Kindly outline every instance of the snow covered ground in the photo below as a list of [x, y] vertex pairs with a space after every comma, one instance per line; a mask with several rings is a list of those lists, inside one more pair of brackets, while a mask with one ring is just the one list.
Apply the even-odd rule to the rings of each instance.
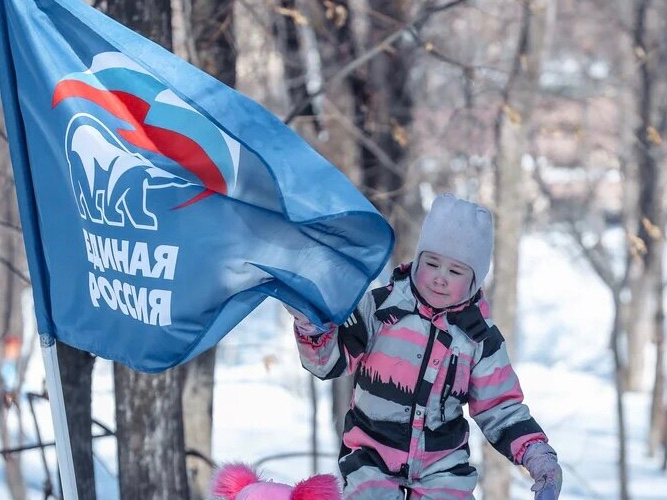
[[[608, 346], [613, 306], [609, 293], [587, 265], [544, 236], [524, 237], [521, 248], [519, 326], [514, 363], [533, 414], [549, 435], [564, 468], [562, 500], [619, 499], [617, 463], [618, 453], [614, 388], [612, 381], [612, 358]], [[311, 434], [310, 380], [299, 363], [282, 308], [273, 301], [267, 301], [221, 342], [216, 379], [213, 456], [216, 461], [241, 460], [253, 463], [260, 462], [265, 475], [277, 481], [292, 482], [303, 479], [313, 472], [311, 458], [297, 454], [310, 450]], [[647, 431], [651, 367], [647, 367], [646, 392], [627, 394], [624, 401], [627, 422], [630, 495], [633, 500], [667, 500], [667, 473], [660, 470], [662, 456], [647, 457]], [[317, 465], [319, 472], [336, 472], [335, 456], [338, 448], [329, 417], [329, 384], [318, 381], [315, 385], [318, 396], [318, 444], [323, 455]], [[118, 500], [114, 438], [96, 439], [98, 495], [99, 500]], [[113, 411], [111, 363], [98, 359], [95, 371], [94, 416], [113, 428]], [[30, 500], [43, 498], [44, 471], [39, 452], [24, 452], [23, 465], [29, 480]], [[512, 500], [531, 500], [530, 479], [517, 466], [513, 470]], [[40, 429], [44, 440], [52, 439], [49, 406], [38, 403]], [[31, 371], [32, 389], [41, 390], [41, 360], [38, 356]], [[480, 461], [480, 434], [472, 424], [473, 461]], [[48, 451], [47, 458], [52, 476], [54, 472], [54, 452]], [[0, 474], [0, 499], [9, 497]], [[273, 458], [285, 453], [295, 453], [295, 457]], [[27, 435], [33, 435], [31, 425], [26, 425]]]

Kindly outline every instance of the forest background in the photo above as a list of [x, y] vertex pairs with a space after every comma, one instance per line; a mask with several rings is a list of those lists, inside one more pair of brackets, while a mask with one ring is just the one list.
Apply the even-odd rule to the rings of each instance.
[[[100, 0], [89, 3], [266, 106], [343, 171], [389, 220], [398, 235], [392, 263], [410, 261], [424, 208], [435, 192], [449, 191], [492, 207], [496, 217], [494, 269], [486, 287], [496, 321], [513, 350], [517, 325], [517, 293], [520, 241], [528, 235], [547, 230], [565, 234], [574, 253], [585, 257], [613, 299], [609, 344], [616, 390], [619, 499], [629, 499], [624, 398], [645, 390], [650, 393], [646, 441], [647, 456], [667, 456], [664, 350], [665, 135], [667, 124], [667, 2], [644, 0]], [[216, 349], [184, 366], [153, 376], [113, 365], [115, 428], [103, 432], [115, 435], [118, 445], [118, 482], [121, 498], [203, 498], [212, 466], [212, 428]], [[28, 498], [19, 451], [26, 444], [25, 419], [14, 425], [11, 415], [30, 413], [21, 387], [36, 346], [23, 341], [29, 322], [22, 313], [30, 292], [4, 124], [0, 128], [0, 354], [5, 405], [0, 424], [7, 487], [14, 500]], [[91, 412], [94, 356], [59, 344], [60, 365], [80, 499], [96, 499], [92, 429], [96, 429]], [[493, 450], [485, 446], [480, 489], [485, 500], [510, 499], [510, 465]], [[338, 423], [349, 399], [350, 380], [330, 382], [333, 424]], [[611, 240], [609, 233], [620, 230], [624, 238]]]

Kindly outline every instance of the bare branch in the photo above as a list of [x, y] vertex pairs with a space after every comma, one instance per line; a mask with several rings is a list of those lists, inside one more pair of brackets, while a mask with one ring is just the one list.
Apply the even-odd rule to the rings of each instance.
[[340, 112], [332, 102], [328, 101], [331, 112], [334, 118], [352, 137], [360, 143], [372, 153], [380, 163], [384, 167], [397, 175], [403, 175], [401, 168], [391, 158], [376, 142], [372, 140], [355, 125], [341, 112]]
[[425, 6], [412, 24], [412, 28], [417, 31], [422, 28], [425, 22], [433, 15], [458, 6], [464, 4], [468, 2], [468, 0], [454, 0], [441, 5], [435, 5], [435, 2], [431, 2]]
[[[577, 221], [581, 219], [581, 214], [570, 214], [565, 221], [567, 225], [568, 232], [573, 238], [585, 257], [601, 280], [614, 292], [619, 291], [624, 285], [624, 278], [619, 279], [614, 272], [612, 262], [598, 237], [595, 244], [591, 245], [586, 241], [586, 237], [580, 225]], [[542, 194], [553, 204], [555, 199], [552, 191], [542, 176], [541, 168], [537, 167], [534, 171], [534, 178]], [[587, 191], [581, 198], [588, 200], [593, 200], [597, 182], [592, 182]]]
[[382, 52], [386, 50], [403, 35], [408, 32], [414, 35], [425, 22], [435, 13], [466, 3], [469, 0], [455, 0], [446, 4], [438, 6], [434, 5], [429, 5], [425, 7], [409, 22], [386, 37], [373, 47], [362, 54], [356, 59], [350, 62], [330, 78], [318, 90], [313, 92], [306, 96], [298, 103], [294, 107], [283, 120], [284, 123], [288, 124], [306, 108], [312, 100], [321, 95], [330, 87], [344, 79], [355, 70]]
[[17, 276], [28, 285], [31, 285], [31, 281], [28, 275], [24, 274], [23, 272], [15, 267], [12, 262], [1, 256], [0, 257], [0, 264], [4, 264], [9, 270]]
[[22, 233], [22, 228], [11, 222], [0, 219], [0, 227], [4, 227], [12, 230], [20, 234]]
[[621, 284], [613, 272], [611, 264], [602, 244], [599, 240], [592, 246], [585, 242], [585, 236], [578, 226], [576, 222], [572, 220], [568, 220], [568, 228], [570, 233], [574, 238], [586, 258], [602, 281], [612, 290], [617, 290]]
[[465, 3], [469, 0], [453, 0], [453, 1], [446, 3], [442, 5], [433, 5], [424, 9], [431, 14], [449, 9]]

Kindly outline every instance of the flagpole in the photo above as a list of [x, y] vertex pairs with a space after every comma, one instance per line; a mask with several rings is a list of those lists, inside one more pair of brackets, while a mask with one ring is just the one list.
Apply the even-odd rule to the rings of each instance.
[[70, 440], [67, 423], [64, 400], [60, 375], [55, 338], [49, 334], [39, 334], [40, 342], [45, 371], [48, 396], [51, 409], [55, 441], [57, 461], [60, 473], [61, 486], [64, 500], [78, 500], [78, 494]]

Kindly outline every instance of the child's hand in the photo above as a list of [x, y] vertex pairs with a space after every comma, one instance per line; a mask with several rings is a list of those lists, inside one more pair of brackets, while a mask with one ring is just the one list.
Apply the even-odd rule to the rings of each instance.
[[528, 471], [535, 482], [531, 489], [535, 494], [535, 500], [557, 500], [559, 496], [562, 484], [562, 471], [560, 465], [558, 464], [556, 452], [552, 447], [545, 443], [539, 442], [528, 446], [522, 460], [524, 466]]
[[290, 314], [296, 319], [294, 320], [303, 320], [308, 321], [305, 315], [299, 311], [290, 306], [286, 304], [281, 302], [283, 306], [288, 312]]
[[296, 330], [300, 335], [307, 336], [316, 336], [324, 333], [318, 329], [315, 324], [309, 321], [307, 317], [302, 313], [288, 305], [283, 303], [283, 305], [288, 312], [294, 317], [294, 323]]

